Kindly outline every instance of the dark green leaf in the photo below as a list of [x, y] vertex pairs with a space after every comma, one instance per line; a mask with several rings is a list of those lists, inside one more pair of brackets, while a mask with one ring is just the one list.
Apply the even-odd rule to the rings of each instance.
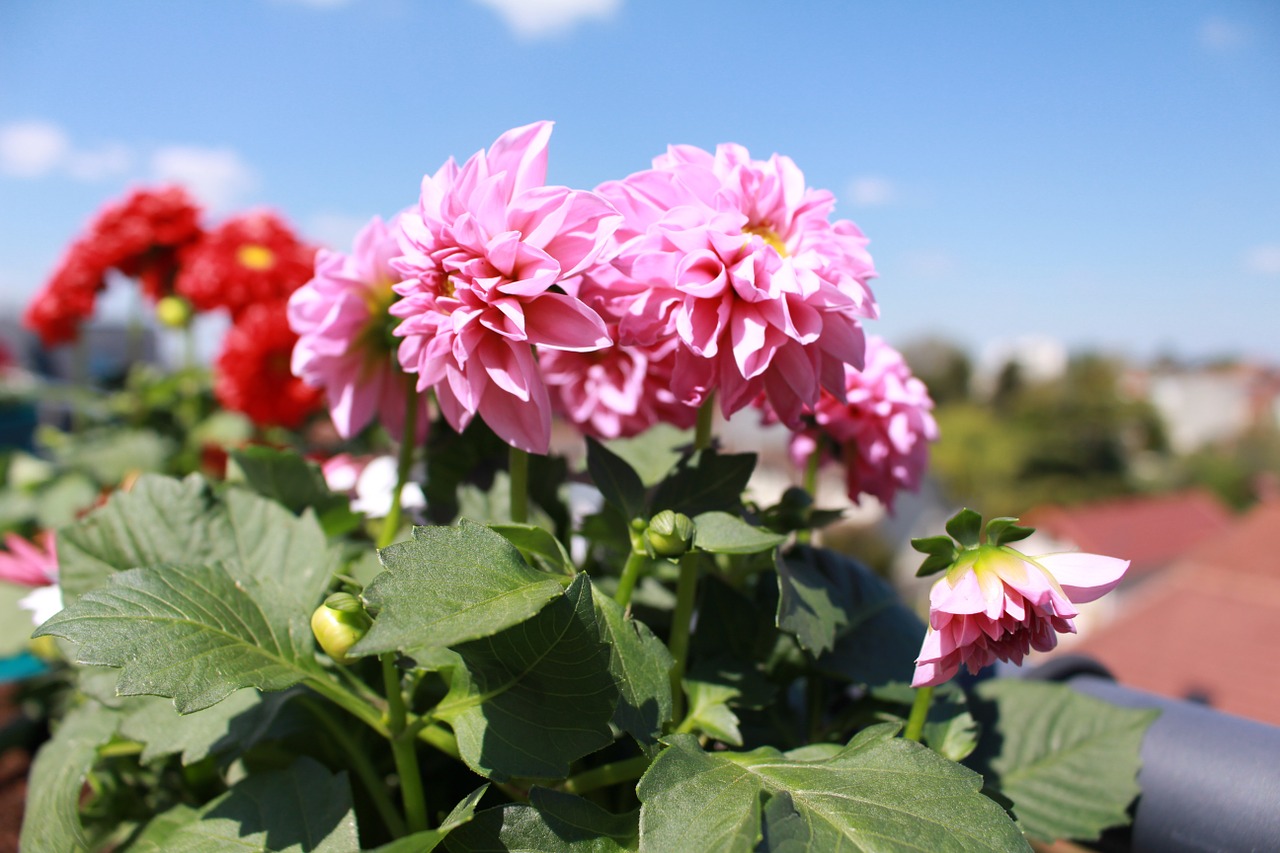
[[801, 546], [779, 556], [777, 573], [779, 589], [777, 626], [795, 635], [802, 646], [816, 656], [832, 649], [839, 634], [849, 625], [860, 597], [855, 586], [861, 575], [850, 568], [851, 561], [839, 562], [828, 558], [827, 552]]
[[660, 422], [634, 438], [613, 440], [609, 444], [609, 448], [620, 457], [635, 471], [646, 486], [660, 482], [682, 458], [681, 448], [692, 444], [692, 431], [679, 429]]
[[308, 613], [298, 613], [276, 598], [254, 591], [219, 562], [208, 566], [156, 567], [115, 573], [106, 587], [88, 593], [44, 624], [35, 636], [57, 635], [78, 643], [77, 662], [122, 668], [116, 690], [121, 695], [151, 694], [173, 698], [178, 711], [189, 714], [215, 704], [237, 689], [252, 686], [264, 691], [285, 689], [319, 670], [313, 658], [313, 640], [307, 625]]
[[430, 853], [454, 830], [472, 821], [475, 817], [475, 807], [488, 788], [487, 784], [478, 788], [457, 804], [454, 808], [438, 827], [409, 835], [379, 847], [370, 853]]
[[610, 655], [609, 668], [618, 686], [620, 697], [613, 718], [613, 723], [646, 746], [655, 744], [672, 712], [672, 699], [669, 673], [674, 661], [666, 647], [645, 624], [624, 615], [623, 608], [612, 599], [593, 588], [596, 611], [602, 640], [609, 648]]
[[302, 757], [287, 769], [250, 775], [198, 810], [182, 806], [152, 821], [129, 849], [144, 853], [220, 853], [229, 849], [278, 853], [350, 853], [359, 849], [356, 821], [352, 807], [350, 787], [345, 774], [334, 775], [312, 759]]
[[741, 746], [743, 742], [737, 715], [731, 710], [728, 703], [739, 696], [740, 690], [728, 684], [688, 679], [684, 679], [683, 685], [688, 701], [688, 720], [682, 723], [683, 730], [704, 734], [730, 745]]
[[645, 488], [639, 476], [632, 467], [619, 456], [594, 439], [587, 437], [587, 467], [592, 480], [603, 496], [606, 502], [618, 509], [628, 520], [645, 517]]
[[763, 552], [777, 547], [785, 541], [786, 537], [749, 524], [737, 516], [722, 512], [705, 512], [693, 519], [696, 529], [695, 546], [703, 551], [726, 554], [746, 554]]
[[281, 504], [298, 515], [309, 508], [313, 510], [330, 533], [345, 532], [360, 524], [360, 516], [351, 511], [347, 497], [332, 492], [328, 487], [318, 466], [291, 450], [283, 450], [262, 446], [251, 446], [230, 451], [230, 455], [243, 474], [247, 485], [255, 492]]
[[500, 534], [515, 546], [530, 563], [538, 562], [551, 571], [572, 575], [575, 571], [572, 561], [560, 540], [544, 528], [531, 524], [499, 523], [492, 522], [485, 525]]
[[224, 754], [223, 763], [246, 750], [262, 739], [291, 693], [277, 693], [264, 695], [253, 689], [235, 691], [213, 707], [189, 714], [179, 714], [170, 700], [152, 696], [127, 697], [121, 704], [120, 736], [145, 744], [140, 760], [144, 763], [165, 755], [181, 754], [182, 764], [192, 764], [211, 754]]
[[428, 437], [426, 456], [427, 464], [427, 481], [424, 487], [428, 515], [436, 524], [447, 524], [457, 518], [459, 512], [458, 491], [465, 484], [475, 485], [482, 493], [492, 486], [495, 473], [501, 468], [508, 456], [509, 447], [478, 418], [473, 420], [462, 434], [455, 433], [443, 420], [433, 424]]
[[480, 813], [471, 823], [450, 835], [445, 845], [451, 853], [489, 853], [493, 851], [546, 851], [550, 853], [620, 853], [637, 850], [637, 816], [635, 812], [622, 815], [615, 815], [580, 797], [535, 786], [530, 793], [530, 805], [512, 804]]
[[454, 668], [450, 692], [432, 713], [452, 725], [463, 760], [479, 774], [501, 781], [509, 777], [560, 778], [568, 775], [569, 763], [610, 743], [610, 725], [619, 691], [609, 670], [610, 652], [600, 641], [588, 576], [580, 575], [563, 595], [529, 620], [490, 637], [456, 646], [464, 665]]
[[1035, 528], [1017, 525], [1018, 518], [1002, 517], [993, 519], [986, 524], [986, 538], [988, 543], [996, 545], [1003, 545], [1022, 540], [1035, 533]]
[[717, 511], [733, 512], [741, 505], [741, 496], [754, 470], [756, 462], [756, 454], [738, 454], [722, 455], [712, 450], [704, 450], [682, 460], [675, 470], [659, 484], [650, 505], [652, 512], [668, 509], [694, 517], [706, 512]]
[[966, 763], [988, 776], [988, 781], [1013, 801], [1013, 812], [1029, 835], [1047, 841], [1065, 838], [1087, 841], [1096, 839], [1105, 828], [1128, 823], [1128, 806], [1140, 791], [1135, 778], [1140, 767], [1139, 749], [1146, 730], [1158, 715], [1158, 711], [1121, 708], [1077, 692], [1065, 685], [1001, 678], [981, 683], [975, 690], [974, 713], [985, 731], [977, 750]]
[[79, 805], [86, 776], [95, 762], [98, 747], [111, 738], [119, 721], [116, 713], [92, 701], [71, 709], [61, 721], [50, 740], [44, 743], [37, 754], [29, 775], [28, 790], [19, 848], [29, 851], [84, 851], [89, 847], [79, 818]]
[[642, 801], [640, 851], [701, 850], [731, 851], [832, 850], [929, 853], [1029, 850], [1019, 830], [1002, 810], [980, 793], [981, 778], [928, 749], [894, 736], [898, 727], [887, 725], [865, 730], [838, 753], [801, 762], [768, 747], [745, 753], [704, 752], [692, 735], [675, 735], [641, 780], [636, 791]]
[[491, 635], [529, 618], [564, 590], [558, 579], [528, 565], [513, 545], [497, 532], [464, 519], [457, 527], [414, 527], [412, 540], [380, 550], [385, 569], [364, 591], [364, 599], [379, 612], [369, 633], [347, 653], [353, 657], [395, 651], [411, 654], [416, 650], [447, 646]]
[[963, 546], [971, 547], [979, 543], [982, 520], [981, 514], [967, 508], [961, 510], [946, 523], [946, 532]]

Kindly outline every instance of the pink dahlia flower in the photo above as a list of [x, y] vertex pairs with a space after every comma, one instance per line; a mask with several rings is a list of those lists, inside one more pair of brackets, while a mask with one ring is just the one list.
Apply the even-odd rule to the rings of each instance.
[[[388, 311], [395, 298], [391, 285], [399, 279], [389, 263], [399, 252], [395, 230], [376, 217], [357, 234], [351, 255], [322, 249], [316, 259], [315, 276], [288, 298], [288, 325], [300, 336], [290, 359], [292, 372], [311, 386], [324, 389], [333, 422], [342, 438], [352, 438], [377, 416], [394, 437], [400, 437], [404, 429], [407, 387], [395, 356], [395, 340], [390, 333], [396, 321]], [[424, 399], [419, 409], [416, 424], [416, 441], [424, 441], [429, 420]]]
[[4, 541], [6, 551], [0, 551], [0, 580], [20, 585], [38, 587], [57, 583], [58, 567], [54, 534], [47, 530], [32, 542], [13, 533], [5, 534]]
[[597, 188], [625, 217], [612, 266], [621, 275], [614, 287], [628, 306], [620, 327], [623, 343], [645, 345], [672, 335], [680, 340], [672, 389], [686, 403], [697, 406], [714, 390], [726, 418], [763, 393], [784, 423], [797, 424], [804, 407], [817, 404], [821, 387], [842, 398], [844, 391], [843, 365], [862, 366], [864, 343], [860, 320], [876, 316], [876, 306], [866, 283], [876, 274], [861, 231], [850, 221], [828, 221], [835, 200], [829, 192], [806, 189], [802, 173], [789, 158], [775, 155], [766, 161], [752, 160], [741, 145], [720, 145], [714, 155], [692, 146], [675, 146], [654, 161], [654, 168]]
[[556, 287], [594, 263], [620, 222], [620, 216], [596, 194], [544, 185], [551, 123], [540, 122], [505, 132], [488, 150], [479, 152], [460, 167], [451, 159], [437, 173], [424, 179], [419, 207], [400, 217], [402, 255], [392, 263], [405, 280], [393, 287], [403, 298], [392, 306], [391, 314], [402, 319], [394, 334], [402, 339], [398, 352], [403, 369], [417, 374], [419, 391], [434, 387], [442, 414], [459, 431], [477, 414], [507, 443], [530, 452], [545, 453], [549, 446], [551, 405], [533, 348], [585, 352], [599, 349], [612, 343], [602, 319], [581, 301]]
[[1048, 651], [1056, 646], [1058, 633], [1075, 633], [1076, 605], [1097, 599], [1118, 585], [1130, 562], [1090, 553], [1058, 553], [1029, 557], [1009, 547], [986, 544], [962, 551], [956, 563], [933, 585], [930, 595], [930, 627], [919, 655], [912, 684], [917, 687], [939, 685], [952, 678], [963, 664], [972, 674], [998, 660], [1019, 664], [1031, 650]]
[[845, 366], [845, 401], [824, 390], [811, 415], [812, 425], [794, 434], [790, 448], [795, 465], [803, 467], [814, 451], [839, 460], [845, 467], [847, 494], [857, 503], [861, 494], [873, 495], [891, 511], [899, 489], [917, 490], [927, 467], [929, 443], [938, 439], [938, 428], [932, 413], [934, 404], [924, 383], [914, 376], [900, 353], [875, 335], [867, 339], [865, 367], [861, 370]]

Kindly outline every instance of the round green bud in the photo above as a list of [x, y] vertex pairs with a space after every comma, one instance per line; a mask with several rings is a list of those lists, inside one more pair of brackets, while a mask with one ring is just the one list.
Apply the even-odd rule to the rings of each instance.
[[358, 598], [350, 593], [333, 593], [313, 612], [310, 622], [313, 633], [321, 647], [335, 662], [344, 665], [352, 663], [356, 659], [347, 657], [347, 651], [366, 634], [372, 622]]
[[686, 515], [668, 510], [663, 510], [651, 519], [644, 535], [647, 549], [651, 557], [678, 558], [687, 552], [693, 545], [695, 534], [694, 522]]
[[192, 305], [183, 297], [170, 295], [160, 299], [156, 306], [156, 316], [158, 321], [165, 326], [176, 329], [186, 328], [190, 324], [193, 314]]

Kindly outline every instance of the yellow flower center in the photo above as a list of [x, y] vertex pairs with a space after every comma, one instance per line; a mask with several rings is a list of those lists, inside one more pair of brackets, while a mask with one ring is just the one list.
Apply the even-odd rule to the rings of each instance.
[[251, 270], [260, 271], [271, 268], [275, 263], [275, 255], [268, 247], [258, 244], [244, 244], [238, 250], [236, 256], [237, 261], [243, 266]]
[[780, 257], [787, 258], [789, 254], [784, 240], [774, 231], [766, 226], [752, 226], [744, 229], [744, 233], [759, 236], [767, 244], [775, 249]]

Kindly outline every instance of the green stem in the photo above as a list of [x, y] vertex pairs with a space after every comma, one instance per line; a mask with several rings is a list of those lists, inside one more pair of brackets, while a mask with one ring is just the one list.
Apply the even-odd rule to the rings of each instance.
[[572, 776], [563, 782], [563, 789], [567, 792], [579, 795], [618, 783], [637, 779], [644, 774], [651, 762], [647, 756], [641, 755], [631, 758], [608, 763]]
[[382, 737], [389, 737], [389, 731], [383, 720], [381, 711], [366, 701], [344, 689], [324, 676], [311, 676], [304, 682], [316, 692], [343, 708], [369, 726]]
[[[817, 495], [817, 478], [822, 456], [824, 439], [819, 437], [814, 450], [807, 459], [803, 478], [803, 488], [810, 498], [816, 501]], [[802, 544], [808, 544], [812, 536], [812, 529], [803, 529], [796, 532], [796, 541]]]
[[424, 791], [416, 753], [415, 740], [412, 734], [407, 731], [407, 710], [402, 689], [401, 677], [396, 667], [394, 651], [382, 655], [381, 659], [388, 703], [388, 727], [393, 756], [400, 782], [404, 811], [409, 832], [418, 832], [428, 828]]
[[934, 687], [926, 686], [917, 689], [913, 703], [903, 736], [906, 740], [920, 742], [923, 730], [929, 711]]
[[631, 533], [631, 551], [624, 566], [615, 595], [615, 601], [624, 608], [628, 606], [635, 586], [638, 580], [640, 570], [644, 565], [646, 557], [638, 534]]
[[144, 751], [144, 744], [136, 741], [124, 740], [101, 745], [97, 749], [97, 757], [106, 758], [139, 755]]
[[461, 759], [455, 735], [446, 729], [436, 724], [429, 724], [416, 729], [415, 736], [434, 747], [441, 752], [455, 759]]
[[527, 522], [528, 514], [528, 481], [529, 457], [527, 452], [513, 446], [510, 450], [509, 457], [510, 502], [510, 516], [512, 522], [522, 524]]
[[709, 396], [699, 409], [697, 418], [694, 445], [695, 450], [703, 450], [711, 447], [712, 435], [712, 427], [714, 416], [714, 394]]
[[405, 822], [388, 795], [385, 780], [377, 771], [365, 750], [361, 748], [346, 728], [336, 721], [323, 705], [304, 696], [297, 700], [321, 725], [331, 739], [346, 755], [352, 771], [359, 777], [384, 823], [395, 838], [406, 835], [408, 831]]
[[673, 613], [669, 649], [674, 660], [670, 675], [673, 705], [673, 720], [681, 720], [684, 714], [684, 696], [682, 683], [686, 667], [692, 619], [696, 595], [698, 572], [698, 554], [690, 552], [680, 558], [676, 605]]
[[393, 542], [400, 526], [402, 513], [402, 493], [408, 481], [409, 473], [412, 464], [417, 432], [418, 394], [415, 383], [416, 377], [411, 374], [402, 374], [406, 385], [406, 408], [399, 450], [396, 487], [393, 494], [391, 507], [380, 531], [377, 544], [378, 549], [387, 547]]

